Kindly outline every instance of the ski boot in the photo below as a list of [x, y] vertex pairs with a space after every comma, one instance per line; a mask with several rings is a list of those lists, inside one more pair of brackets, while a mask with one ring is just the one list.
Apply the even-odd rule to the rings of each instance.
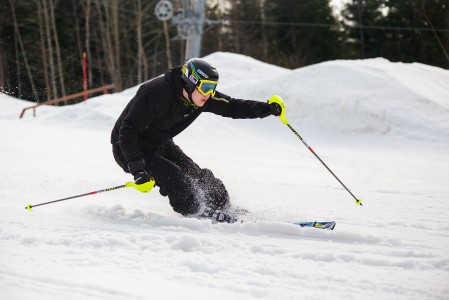
[[203, 212], [199, 214], [200, 219], [201, 218], [206, 218], [211, 219], [213, 223], [234, 223], [238, 221], [238, 219], [236, 215], [232, 215], [223, 211], [214, 209], [209, 207], [206, 207]]

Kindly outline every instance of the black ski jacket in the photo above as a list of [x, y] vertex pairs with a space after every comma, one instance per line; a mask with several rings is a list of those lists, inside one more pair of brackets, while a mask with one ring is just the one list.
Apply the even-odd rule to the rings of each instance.
[[[115, 158], [125, 171], [133, 173], [145, 168], [145, 160], [147, 164], [156, 154], [160, 145], [176, 136], [189, 126], [202, 112], [211, 112], [222, 116], [236, 119], [263, 118], [271, 114], [270, 104], [258, 101], [235, 99], [217, 91], [214, 96], [207, 100], [203, 107], [197, 107], [182, 96], [183, 86], [181, 76], [181, 66], [169, 70], [162, 75], [146, 82], [139, 88], [136, 94], [126, 107], [116, 122], [111, 135], [111, 141]], [[133, 165], [132, 169], [128, 169], [129, 163]]]

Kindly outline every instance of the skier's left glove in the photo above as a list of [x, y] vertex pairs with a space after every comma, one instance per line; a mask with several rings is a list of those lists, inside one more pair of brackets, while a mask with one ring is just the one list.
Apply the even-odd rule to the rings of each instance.
[[140, 171], [139, 171], [134, 174], [134, 180], [137, 185], [143, 184], [150, 181], [152, 179], [150, 175], [144, 170]]
[[270, 104], [269, 104], [271, 112], [272, 115], [276, 116], [280, 116], [282, 112], [282, 108], [278, 103], [274, 103], [274, 102]]
[[128, 162], [127, 166], [130, 173], [134, 176], [134, 180], [137, 185], [139, 185], [147, 182], [151, 180], [151, 176], [145, 171], [145, 161], [146, 160], [142, 159], [140, 160]]

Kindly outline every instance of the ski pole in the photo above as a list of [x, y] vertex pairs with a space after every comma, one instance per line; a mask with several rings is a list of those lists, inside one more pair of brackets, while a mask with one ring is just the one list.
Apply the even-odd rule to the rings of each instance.
[[26, 210], [27, 208], [30, 212], [33, 207], [41, 206], [49, 204], [63, 201], [95, 194], [111, 191], [127, 187], [132, 187], [141, 192], [146, 193], [150, 192], [153, 187], [154, 187], [155, 183], [153, 179], [148, 182], [139, 185], [134, 183], [135, 182], [127, 182], [126, 184], [114, 187], [112, 187], [100, 190], [87, 193], [56, 200], [43, 203], [35, 204], [36, 205], [28, 204], [25, 208]]
[[356, 201], [355, 202], [356, 205], [361, 205], [362, 207], [362, 201], [360, 198], [356, 198], [354, 195], [332, 171], [316, 153], [290, 124], [286, 118], [285, 115], [286, 108], [280, 96], [274, 95], [268, 100], [268, 104], [275, 103], [279, 104], [281, 106], [282, 110], [281, 114], [279, 116], [282, 122], [283, 123], [288, 126], [291, 130], [314, 155], [326, 168], [337, 180], [349, 193]]

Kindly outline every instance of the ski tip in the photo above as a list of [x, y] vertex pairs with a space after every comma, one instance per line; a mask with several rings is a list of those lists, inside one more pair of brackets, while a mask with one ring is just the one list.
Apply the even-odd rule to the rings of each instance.
[[32, 209], [32, 205], [30, 204], [26, 204], [28, 205], [24, 208], [27, 209], [29, 211], [33, 210]]

